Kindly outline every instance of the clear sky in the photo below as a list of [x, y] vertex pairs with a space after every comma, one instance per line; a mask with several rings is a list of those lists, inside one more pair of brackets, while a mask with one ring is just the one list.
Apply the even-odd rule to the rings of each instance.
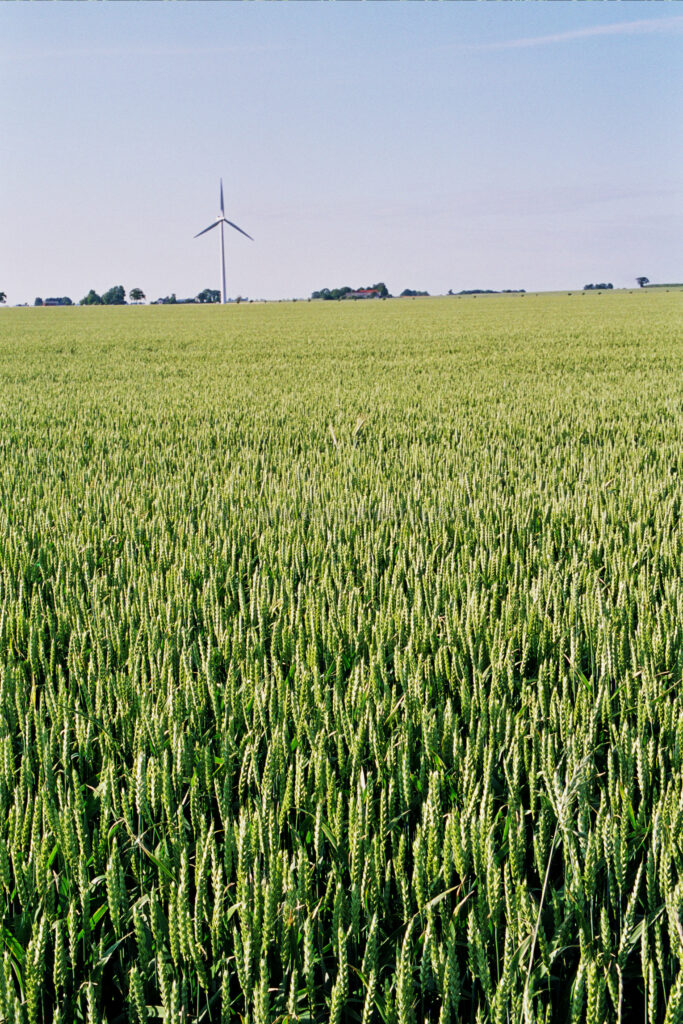
[[407, 287], [438, 293], [469, 288], [575, 289], [591, 281], [631, 287], [639, 274], [656, 281], [683, 281], [683, 9], [680, 4], [648, 2], [228, 3], [225, 2], [0, 3], [0, 287], [10, 303], [33, 302], [34, 296], [82, 295], [118, 284], [142, 288], [149, 299], [175, 292], [181, 298], [219, 284], [218, 231], [193, 239], [218, 213], [218, 179], [223, 176], [227, 216], [256, 238], [254, 244], [233, 231], [227, 239], [228, 293], [256, 298], [303, 297], [324, 286], [362, 286], [383, 280], [394, 294]]

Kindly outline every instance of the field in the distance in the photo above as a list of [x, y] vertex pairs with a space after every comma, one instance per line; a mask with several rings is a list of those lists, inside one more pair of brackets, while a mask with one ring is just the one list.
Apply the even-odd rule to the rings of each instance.
[[0, 320], [0, 1020], [25, 1024], [144, 1021], [471, 1022], [676, 1022], [683, 1019], [683, 372], [681, 293], [644, 292], [251, 306], [4, 310]]

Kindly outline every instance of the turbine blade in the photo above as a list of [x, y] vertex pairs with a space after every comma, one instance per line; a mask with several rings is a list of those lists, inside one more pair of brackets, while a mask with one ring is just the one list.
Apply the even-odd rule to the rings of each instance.
[[224, 205], [223, 192], [222, 177], [220, 180], [220, 211], [222, 216], [224, 217]]
[[204, 234], [216, 227], [220, 222], [221, 224], [221, 219], [219, 218], [208, 227], [194, 236], [194, 238], [199, 237]]
[[254, 239], [246, 232], [238, 226], [226, 218], [223, 218], [226, 223], [244, 235], [248, 238], [253, 241]]

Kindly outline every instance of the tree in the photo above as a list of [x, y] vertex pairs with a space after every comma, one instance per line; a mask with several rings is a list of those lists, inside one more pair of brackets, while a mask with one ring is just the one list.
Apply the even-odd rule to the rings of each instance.
[[216, 303], [220, 302], [220, 291], [208, 288], [203, 289], [196, 297], [199, 303]]
[[135, 288], [130, 291], [130, 299], [134, 302], [139, 302], [145, 300], [145, 293], [139, 288]]
[[102, 295], [102, 303], [106, 305], [116, 305], [125, 304], [125, 289], [120, 285], [111, 288]]
[[646, 277], [642, 276], [636, 278], [637, 284], [642, 288], [649, 284], [649, 279]]
[[38, 297], [36, 297], [34, 301], [34, 306], [37, 307], [43, 306], [43, 302], [42, 298]]
[[0, 303], [5, 303], [6, 301], [6, 293], [2, 291], [0, 291]]
[[102, 297], [95, 292], [94, 289], [91, 289], [86, 297], [80, 300], [79, 305], [99, 305], [103, 304]]

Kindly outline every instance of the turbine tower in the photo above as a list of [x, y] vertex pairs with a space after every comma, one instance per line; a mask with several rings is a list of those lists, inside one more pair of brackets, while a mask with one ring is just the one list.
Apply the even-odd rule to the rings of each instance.
[[254, 239], [237, 225], [225, 217], [222, 180], [220, 178], [220, 213], [217, 219], [208, 227], [193, 237], [197, 238], [220, 225], [220, 239], [221, 273], [222, 288], [221, 295], [221, 303], [224, 304], [227, 300], [226, 285], [225, 262], [224, 233], [224, 224], [227, 224], [253, 241]]

